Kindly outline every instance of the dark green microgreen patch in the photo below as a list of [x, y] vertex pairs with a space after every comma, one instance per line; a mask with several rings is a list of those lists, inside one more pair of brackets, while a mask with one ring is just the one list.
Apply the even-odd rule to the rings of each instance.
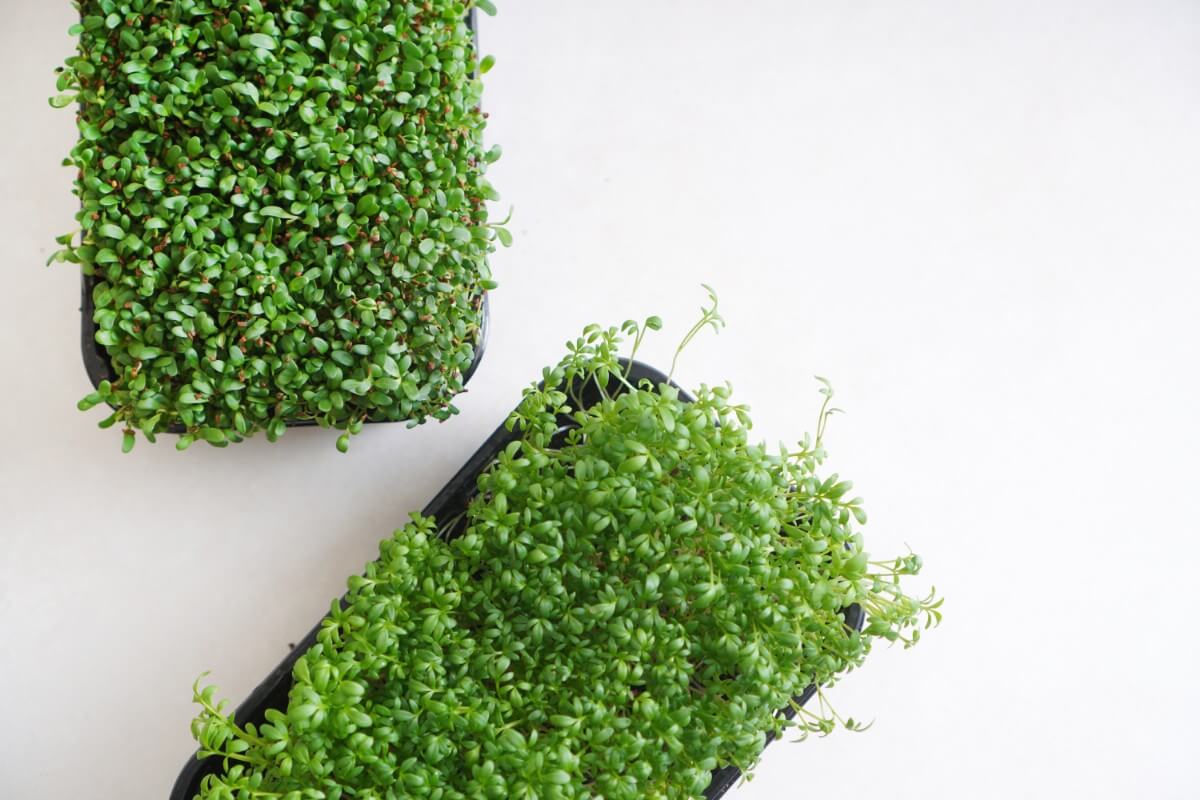
[[[814, 436], [775, 451], [749, 440], [749, 410], [732, 402], [728, 386], [701, 387], [689, 404], [671, 384], [630, 386], [618, 355], [623, 334], [639, 344], [658, 319], [609, 329], [590, 326], [538, 386], [530, 387], [508, 425], [520, 434], [482, 475], [464, 519], [436, 521], [419, 515], [380, 546], [380, 556], [350, 581], [344, 602], [335, 602], [313, 646], [296, 661], [287, 709], [268, 711], [264, 724], [236, 726], [210, 687], [194, 689], [201, 710], [192, 727], [203, 757], [218, 756], [224, 767], [204, 778], [200, 798], [275, 797], [543, 798], [690, 798], [702, 796], [715, 767], [753, 767], [768, 736], [861, 727], [833, 711], [821, 692], [817, 709], [798, 708], [794, 722], [777, 714], [809, 685], [827, 686], [863, 661], [876, 641], [916, 643], [920, 630], [940, 620], [940, 599], [910, 597], [899, 579], [919, 572], [919, 556], [872, 560], [856, 527], [866, 521], [861, 502], [838, 476], [821, 474], [830, 387]], [[863, 632], [847, 628], [841, 612], [855, 603], [868, 614]], [[685, 340], [720, 322], [715, 302]]]
[[495, 286], [486, 259], [497, 241], [510, 242], [502, 223], [489, 223], [486, 201], [498, 198], [484, 173], [499, 151], [484, 149], [478, 57], [466, 18], [469, 0], [173, 0], [79, 0], [78, 51], [59, 72], [57, 108], [77, 102], [80, 139], [66, 163], [76, 168], [80, 228], [50, 260], [77, 263], [92, 280], [97, 342], [106, 348], [116, 378], [80, 405], [111, 405], [128, 451], [136, 435], [183, 429], [180, 449], [198, 440], [222, 447], [261, 431], [275, 441], [288, 421], [309, 420], [353, 435], [366, 420], [446, 420], [476, 352], [484, 292]]

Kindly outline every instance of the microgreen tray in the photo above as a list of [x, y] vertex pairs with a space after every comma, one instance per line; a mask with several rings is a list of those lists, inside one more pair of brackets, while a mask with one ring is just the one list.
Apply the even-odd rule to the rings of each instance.
[[[478, 477], [517, 435], [502, 424], [481, 446], [423, 510], [423, 514], [444, 523], [439, 534], [448, 539], [463, 533], [467, 524], [464, 512], [476, 491]], [[287, 709], [294, 664], [315, 642], [321, 626], [319, 621], [236, 709], [234, 716], [239, 725], [264, 722], [267, 709]], [[221, 759], [215, 756], [202, 760], [193, 755], [181, 771], [170, 794], [170, 800], [191, 800], [197, 795], [204, 776], [219, 769]], [[737, 767], [725, 767], [715, 771], [705, 797], [711, 800], [722, 797], [738, 780], [741, 774]], [[622, 359], [629, 367], [629, 382], [635, 385], [646, 379], [656, 385], [669, 380], [665, 374], [638, 361], [628, 362]], [[865, 616], [859, 606], [851, 606], [844, 614], [848, 626], [861, 630]], [[589, 383], [581, 398], [586, 406], [600, 401], [599, 391]], [[816, 687], [812, 686], [794, 700], [801, 706], [815, 694]], [[609, 394], [614, 396], [625, 389], [614, 379], [608, 388]], [[566, 417], [560, 419], [564, 434], [571, 421]], [[791, 708], [780, 712], [789, 718], [795, 714]], [[680, 397], [688, 402], [693, 398], [681, 391]]]
[[[85, 370], [93, 387], [97, 389], [102, 381], [115, 381], [117, 376], [104, 346], [95, 340], [99, 328], [94, 319], [95, 307], [93, 299], [93, 289], [99, 280], [94, 276], [83, 274], [81, 278], [81, 352]], [[486, 348], [490, 316], [488, 297], [486, 291], [482, 297], [482, 316], [478, 339], [475, 346], [473, 360], [463, 375], [464, 388], [479, 366]], [[475, 42], [475, 53], [479, 54], [479, 40], [476, 8], [472, 7], [467, 13], [466, 24], [473, 33]], [[317, 425], [313, 420], [292, 419], [286, 422], [287, 427], [305, 427]], [[168, 430], [173, 433], [184, 433], [183, 427], [176, 426]], [[383, 421], [368, 419], [367, 424]]]

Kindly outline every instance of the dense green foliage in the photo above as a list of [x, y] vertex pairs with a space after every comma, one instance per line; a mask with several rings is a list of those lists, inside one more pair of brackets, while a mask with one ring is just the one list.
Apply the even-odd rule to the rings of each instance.
[[[202, 710], [193, 727], [203, 755], [224, 756], [224, 769], [205, 778], [201, 798], [375, 798], [685, 798], [701, 796], [717, 766], [753, 766], [767, 738], [788, 728], [826, 732], [842, 721], [825, 703], [789, 722], [776, 713], [811, 684], [826, 685], [863, 660], [876, 640], [915, 642], [920, 626], [939, 619], [938, 601], [905, 596], [898, 577], [918, 572], [918, 557], [871, 562], [853, 525], [866, 519], [847, 482], [819, 475], [824, 408], [817, 437], [776, 453], [748, 441], [748, 410], [731, 402], [727, 387], [701, 388], [690, 404], [670, 384], [629, 386], [617, 355], [622, 330], [591, 327], [540, 386], [529, 389], [509, 424], [520, 434], [480, 478], [461, 535], [447, 541], [442, 533], [460, 520], [414, 519], [381, 545], [379, 558], [351, 580], [344, 604], [335, 602], [314, 646], [296, 662], [287, 710], [270, 711], [263, 725], [238, 727], [214, 699], [214, 687], [195, 689]], [[869, 614], [864, 633], [847, 628], [841, 612], [856, 602]], [[622, 328], [639, 341], [655, 320]], [[580, 397], [590, 384], [601, 398], [588, 406]], [[696, 329], [718, 323], [714, 305]], [[565, 414], [576, 427], [560, 433]]]
[[493, 287], [486, 256], [508, 232], [488, 223], [485, 201], [496, 196], [483, 174], [500, 150], [483, 150], [484, 117], [467, 0], [173, 0], [79, 0], [78, 52], [60, 73], [58, 107], [77, 101], [80, 139], [66, 163], [77, 168], [80, 232], [59, 238], [66, 247], [51, 260], [78, 262], [94, 283], [96, 338], [109, 354], [116, 378], [80, 402], [84, 408], [105, 402], [116, 410], [102, 425], [122, 425], [129, 448], [138, 429], [149, 438], [171, 427], [186, 429], [181, 448], [200, 438], [219, 446], [264, 429], [273, 440], [290, 420], [308, 420], [353, 433], [367, 420], [446, 419], [476, 351], [485, 290]]

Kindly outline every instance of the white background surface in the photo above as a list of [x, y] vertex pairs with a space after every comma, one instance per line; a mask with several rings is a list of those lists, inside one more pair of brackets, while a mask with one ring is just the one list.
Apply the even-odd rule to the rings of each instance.
[[421, 508], [512, 407], [520, 390], [582, 325], [661, 313], [669, 326], [645, 353], [662, 366], [702, 300], [701, 280], [719, 288], [729, 330], [698, 340], [680, 369], [685, 382], [732, 380], [767, 440], [798, 438], [816, 418], [815, 372], [832, 378], [844, 409], [827, 438], [838, 468], [869, 501], [868, 541], [879, 556], [914, 547], [946, 599], [947, 622], [912, 651], [883, 649], [830, 693], [843, 713], [877, 721], [868, 733], [771, 748], [754, 780], [730, 798], [854, 797], [947, 798], [1197, 796], [1189, 759], [1197, 753], [1196, 523], [1200, 160], [1200, 7], [1194, 2], [952, 2], [718, 2], [510, 0], [482, 27], [483, 49], [499, 59], [487, 81], [488, 137], [506, 148], [493, 180], [515, 210], [516, 246], [497, 255], [491, 346], [456, 419], [446, 425], [372, 427], [341, 457], [327, 432], [292, 431], [275, 447], [260, 439], [230, 450], [139, 445], [130, 456], [73, 403], [89, 389], [79, 358], [78, 278], [70, 266], [43, 269], [55, 236], [73, 228], [70, 173], [58, 165], [75, 138], [71, 112], [49, 109], [54, 67], [69, 52], [72, 11], [66, 2], [1, 0], [0, 251], [6, 281], [0, 302], [0, 798], [164, 798], [190, 750], [190, 684], [203, 669], [237, 702], [277, 663], [410, 510]]

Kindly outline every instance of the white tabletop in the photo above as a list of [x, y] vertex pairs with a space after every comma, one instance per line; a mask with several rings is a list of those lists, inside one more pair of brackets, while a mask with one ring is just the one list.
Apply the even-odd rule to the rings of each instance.
[[755, 780], [730, 798], [858, 797], [949, 798], [1188, 796], [1194, 789], [1197, 637], [1188, 629], [1199, 550], [1195, 509], [1200, 273], [1200, 7], [1191, 2], [825, 2], [512, 1], [482, 25], [482, 43], [499, 61], [485, 82], [490, 138], [506, 151], [491, 177], [514, 210], [515, 246], [496, 255], [491, 345], [455, 420], [441, 425], [372, 427], [341, 456], [328, 432], [298, 431], [225, 450], [138, 445], [131, 455], [73, 404], [89, 389], [79, 357], [78, 276], [69, 265], [43, 269], [55, 236], [73, 228], [70, 171], [58, 166], [75, 137], [71, 112], [50, 109], [54, 66], [71, 51], [69, 4], [6, 0], [0, 43], [4, 124], [0, 125], [0, 246], [7, 283], [0, 305], [0, 798], [164, 798], [192, 746], [190, 684], [204, 669], [236, 703], [273, 667], [410, 511], [423, 506], [515, 404], [519, 392], [583, 325], [661, 313], [668, 328], [645, 347], [646, 360], [664, 367], [702, 300], [701, 281], [718, 288], [729, 329], [698, 339], [679, 369], [685, 383], [732, 381], [767, 440], [794, 439], [813, 426], [819, 402], [813, 374], [829, 376], [847, 413], [831, 423], [832, 464], [868, 499], [870, 550], [883, 556], [914, 547], [946, 600], [947, 623], [914, 650], [883, 649], [829, 693], [843, 713], [877, 721], [869, 732], [770, 748]]

